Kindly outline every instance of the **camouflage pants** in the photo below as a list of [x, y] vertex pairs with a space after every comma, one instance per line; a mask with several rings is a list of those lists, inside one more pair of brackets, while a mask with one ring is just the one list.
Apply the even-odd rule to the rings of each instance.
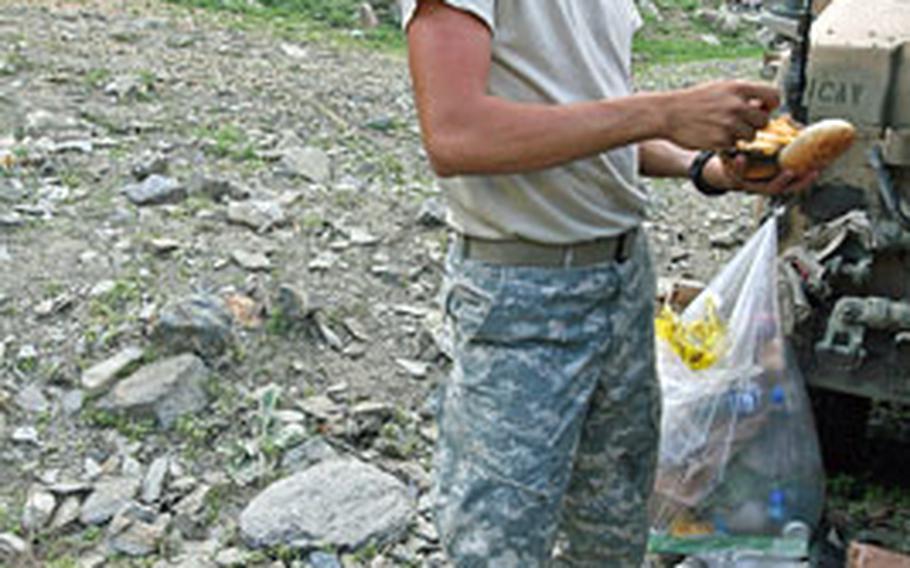
[[[463, 259], [457, 244], [449, 253], [443, 297], [453, 339], [454, 370], [442, 390], [433, 481], [436, 500], [436, 522], [446, 553], [457, 567], [531, 568], [545, 566], [640, 567], [648, 535], [647, 504], [655, 475], [660, 406], [653, 351], [653, 314], [654, 278], [644, 234], [639, 236], [632, 259], [587, 267], [553, 268], [496, 266]], [[552, 558], [557, 537], [562, 551]]]

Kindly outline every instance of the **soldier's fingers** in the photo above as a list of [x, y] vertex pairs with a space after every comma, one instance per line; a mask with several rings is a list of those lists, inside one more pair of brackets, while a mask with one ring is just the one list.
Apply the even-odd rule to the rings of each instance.
[[754, 100], [760, 103], [760, 107], [769, 111], [776, 109], [780, 104], [780, 96], [776, 88], [761, 83], [749, 82], [742, 82], [737, 85], [736, 90], [737, 94], [745, 100], [750, 102]]
[[741, 140], [750, 141], [755, 138], [756, 128], [746, 122], [739, 121], [734, 125], [733, 132], [736, 140]]
[[802, 175], [796, 176], [790, 183], [786, 190], [789, 193], [800, 193], [810, 188], [817, 179], [820, 172], [814, 171]]
[[754, 104], [748, 104], [740, 113], [740, 118], [751, 126], [757, 129], [765, 127], [768, 123], [770, 119], [770, 114], [768, 111], [758, 107]]

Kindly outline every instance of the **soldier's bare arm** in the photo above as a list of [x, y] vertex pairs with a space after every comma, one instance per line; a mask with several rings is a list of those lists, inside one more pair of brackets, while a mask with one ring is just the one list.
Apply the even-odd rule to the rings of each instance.
[[723, 148], [741, 138], [750, 138], [767, 120], [768, 112], [778, 104], [776, 90], [760, 85], [736, 81], [715, 83], [691, 89], [664, 93], [643, 93], [627, 97], [563, 105], [552, 105], [514, 102], [487, 94], [486, 83], [491, 63], [491, 32], [481, 21], [438, 0], [423, 0], [408, 30], [409, 58], [423, 138], [433, 167], [441, 176], [514, 173], [548, 168], [620, 147], [652, 139], [667, 139], [687, 148]]

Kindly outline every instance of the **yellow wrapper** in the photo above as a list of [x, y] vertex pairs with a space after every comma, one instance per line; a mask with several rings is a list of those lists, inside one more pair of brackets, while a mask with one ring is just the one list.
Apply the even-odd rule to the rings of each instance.
[[706, 303], [706, 313], [702, 319], [689, 323], [684, 323], [676, 313], [668, 306], [664, 306], [655, 323], [657, 336], [668, 342], [674, 351], [689, 368], [696, 371], [707, 369], [715, 365], [725, 351], [726, 327], [718, 315], [714, 302], [709, 299]]

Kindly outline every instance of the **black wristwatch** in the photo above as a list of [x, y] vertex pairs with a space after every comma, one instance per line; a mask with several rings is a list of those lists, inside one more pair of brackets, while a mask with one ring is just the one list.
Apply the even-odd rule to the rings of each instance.
[[706, 181], [703, 174], [705, 166], [716, 154], [714, 151], [706, 150], [698, 153], [691, 163], [688, 170], [688, 176], [698, 191], [704, 195], [713, 197], [726, 194], [727, 190], [713, 186]]

